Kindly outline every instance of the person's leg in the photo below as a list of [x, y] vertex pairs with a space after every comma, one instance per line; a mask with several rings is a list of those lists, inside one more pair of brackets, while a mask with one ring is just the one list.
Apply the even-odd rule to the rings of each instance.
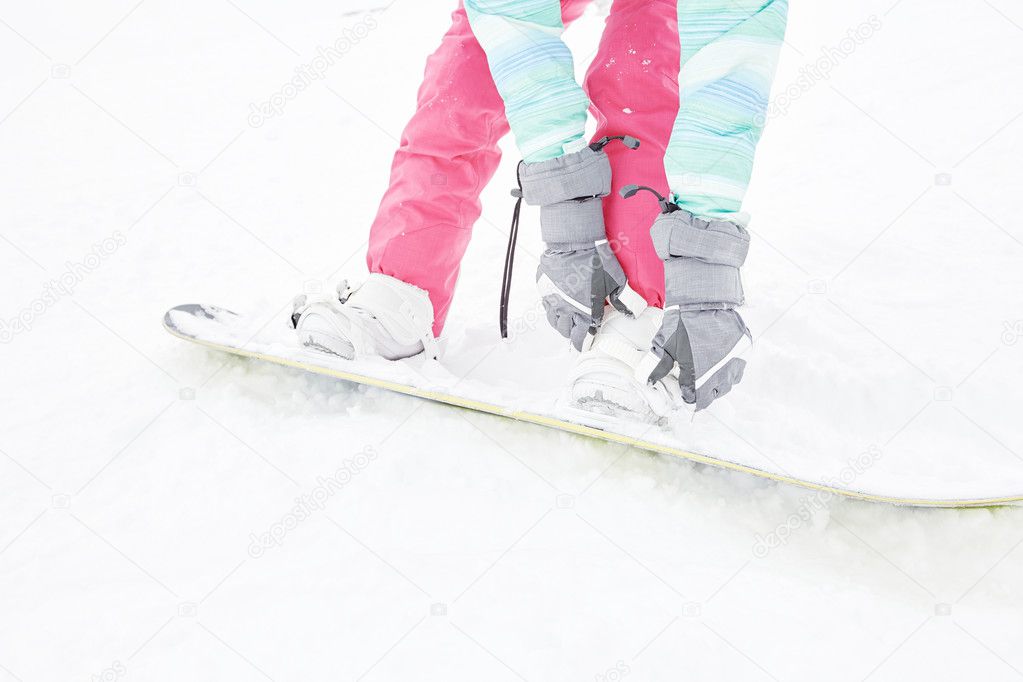
[[[479, 194], [496, 170], [500, 159], [498, 142], [508, 131], [503, 102], [494, 84], [485, 54], [470, 29], [464, 9], [460, 6], [452, 15], [452, 23], [440, 46], [428, 60], [414, 115], [406, 126], [393, 161], [389, 185], [370, 230], [367, 262], [370, 272], [389, 275], [427, 291], [434, 307], [434, 333], [439, 336], [449, 309], [462, 258], [469, 241], [471, 227], [481, 213]], [[581, 14], [589, 0], [562, 0], [563, 22], [570, 22]]]
[[673, 201], [698, 217], [744, 221], [739, 214], [752, 170], [755, 150], [763, 129], [770, 91], [786, 26], [788, 0], [678, 0], [678, 29], [681, 48], [680, 107], [665, 157], [665, 168]]
[[596, 139], [628, 133], [641, 141], [640, 147], [632, 152], [616, 146], [607, 148], [612, 170], [612, 192], [604, 200], [603, 208], [608, 242], [612, 245], [630, 285], [651, 307], [632, 317], [612, 314], [595, 336], [590, 350], [581, 356], [570, 378], [570, 392], [575, 405], [589, 412], [632, 420], [653, 420], [671, 413], [677, 403], [678, 389], [667, 379], [652, 387], [647, 386], [646, 377], [637, 377], [635, 367], [642, 361], [660, 325], [661, 308], [664, 304], [664, 265], [654, 249], [649, 230], [657, 214], [657, 206], [647, 201], [627, 201], [618, 193], [623, 186], [633, 183], [666, 188], [664, 157], [679, 107], [679, 54], [677, 0], [613, 0], [597, 52], [588, 69], [584, 85], [597, 121]]
[[528, 163], [545, 161], [582, 148], [589, 103], [587, 96], [575, 80], [572, 54], [561, 38], [564, 25], [558, 0], [465, 0], [466, 13], [475, 35], [486, 54], [497, 89], [503, 99], [507, 118], [524, 161]]
[[619, 148], [607, 150], [614, 170], [614, 192], [603, 202], [608, 235], [632, 287], [652, 305], [664, 305], [664, 267], [647, 235], [657, 207], [649, 202], [623, 200], [617, 192], [625, 183], [670, 189], [674, 202], [698, 215], [726, 217], [738, 212], [752, 168], [754, 150], [761, 133], [769, 90], [785, 25], [786, 0], [684, 0], [615, 0], [597, 53], [588, 70], [585, 84], [598, 120], [597, 137], [628, 132], [643, 141], [640, 149], [629, 154]]
[[[575, 79], [571, 52], [562, 40], [563, 26], [557, 0], [465, 0], [468, 19], [485, 53], [523, 160], [517, 170], [520, 201], [540, 208], [540, 232], [546, 246], [537, 273], [537, 283], [549, 323], [581, 351], [589, 335], [596, 333], [604, 317], [606, 300], [618, 309], [631, 310], [630, 304], [646, 304], [628, 289], [624, 273], [607, 241], [601, 200], [611, 192], [611, 167], [604, 149], [610, 138], [588, 144], [584, 134], [590, 100]], [[506, 334], [506, 314], [511, 255], [509, 250], [501, 308], [502, 335]], [[621, 137], [625, 145], [634, 148], [639, 144], [632, 137]], [[512, 230], [516, 230], [520, 206], [516, 207]]]
[[678, 74], [680, 57], [676, 0], [614, 0], [597, 52], [587, 72], [585, 84], [598, 124], [596, 137], [630, 134], [643, 143], [635, 152], [619, 147], [609, 147], [607, 151], [613, 170], [611, 194], [605, 198], [603, 207], [609, 242], [613, 245], [631, 286], [651, 305], [661, 307], [664, 302], [664, 269], [649, 237], [649, 229], [658, 209], [648, 202], [624, 200], [617, 192], [623, 185], [632, 184], [666, 187], [665, 154], [679, 108]]
[[[642, 138], [647, 152], [615, 157], [615, 179], [623, 198], [635, 195], [641, 185], [670, 194], [659, 201], [606, 201], [607, 235], [622, 242], [617, 251], [632, 284], [652, 305], [665, 307], [646, 357], [619, 355], [635, 368], [635, 379], [664, 388], [668, 379], [678, 383], [683, 401], [701, 410], [741, 380], [746, 362], [738, 357], [742, 339], [750, 334], [736, 310], [744, 301], [740, 275], [750, 240], [739, 212], [752, 168], [753, 152], [761, 134], [770, 87], [785, 26], [787, 0], [672, 0], [668, 3], [616, 0], [598, 57], [590, 68], [589, 87], [606, 133], [624, 126]], [[613, 382], [598, 374], [577, 382], [579, 397], [613, 390], [619, 404], [642, 405], [628, 395], [623, 377]], [[664, 157], [660, 171], [651, 165], [650, 148]], [[607, 343], [612, 355], [622, 343]]]
[[665, 168], [671, 197], [661, 200], [662, 213], [654, 220], [650, 235], [665, 269], [665, 314], [646, 365], [650, 370], [649, 381], [657, 381], [677, 370], [684, 401], [702, 410], [741, 381], [747, 363], [739, 356], [750, 333], [737, 310], [745, 301], [740, 273], [751, 241], [740, 210], [752, 169], [755, 147], [761, 136], [768, 99], [786, 24], [787, 0], [679, 0], [678, 16], [681, 53], [680, 108], [665, 156]]

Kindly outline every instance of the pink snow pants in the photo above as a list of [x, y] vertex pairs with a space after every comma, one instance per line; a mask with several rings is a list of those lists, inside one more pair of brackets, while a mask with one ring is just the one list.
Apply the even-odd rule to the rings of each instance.
[[[392, 276], [427, 290], [435, 310], [434, 334], [439, 336], [450, 306], [462, 258], [469, 242], [472, 226], [481, 214], [480, 192], [493, 175], [501, 158], [497, 142], [509, 131], [502, 100], [493, 81], [484, 52], [475, 39], [460, 2], [439, 48], [429, 57], [413, 117], [406, 126], [392, 165], [390, 183], [371, 228], [367, 259], [369, 271]], [[680, 60], [676, 0], [614, 0], [603, 36], [584, 83], [598, 126], [596, 136], [629, 134], [642, 140], [641, 148], [632, 152], [617, 144], [606, 147], [613, 170], [612, 194], [603, 200], [607, 233], [632, 287], [652, 305], [664, 305], [664, 266], [654, 251], [648, 231], [659, 209], [654, 202], [622, 199], [617, 190], [625, 184], [643, 184], [667, 192], [663, 157], [679, 107], [678, 73]], [[589, 0], [562, 0], [562, 15], [566, 24], [579, 17]], [[493, 286], [498, 287], [500, 264], [495, 264]], [[645, 57], [655, 50], [659, 57], [652, 61]]]

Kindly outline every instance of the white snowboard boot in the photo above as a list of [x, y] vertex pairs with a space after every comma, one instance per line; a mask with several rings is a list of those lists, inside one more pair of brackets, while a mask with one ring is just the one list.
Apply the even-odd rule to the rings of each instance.
[[570, 380], [570, 396], [574, 407], [607, 417], [652, 423], [671, 414], [682, 405], [677, 375], [668, 375], [652, 384], [647, 383], [650, 342], [662, 322], [663, 310], [653, 307], [648, 307], [635, 317], [610, 309], [603, 324], [592, 339], [590, 346], [580, 354]]
[[344, 280], [337, 286], [337, 298], [311, 302], [303, 295], [296, 297], [293, 308], [292, 323], [303, 346], [351, 360], [379, 357], [389, 360], [397, 360], [424, 353], [435, 360], [438, 356], [437, 344], [432, 332], [434, 319], [432, 303], [424, 290], [386, 275], [371, 273], [362, 285], [352, 289]]

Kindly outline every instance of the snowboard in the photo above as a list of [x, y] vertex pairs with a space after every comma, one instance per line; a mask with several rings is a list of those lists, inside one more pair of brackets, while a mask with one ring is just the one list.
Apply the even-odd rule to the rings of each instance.
[[[186, 304], [167, 310], [163, 322], [165, 329], [176, 337], [213, 350], [293, 368], [452, 406], [627, 446], [805, 488], [822, 502], [836, 496], [903, 506], [956, 508], [1010, 505], [1023, 502], [1023, 463], [992, 456], [990, 462], [978, 461], [974, 453], [936, 466], [924, 459], [935, 450], [918, 441], [908, 448], [872, 446], [868, 440], [850, 444], [845, 432], [828, 433], [828, 424], [820, 425], [821, 435], [786, 430], [786, 423], [764, 423], [764, 409], [756, 410], [757, 381], [747, 381], [705, 410], [694, 415], [685, 411], [656, 423], [643, 423], [583, 410], [571, 404], [563, 392], [574, 355], [541, 320], [503, 340], [489, 327], [470, 328], [448, 335], [440, 361], [419, 357], [393, 362], [377, 359], [351, 361], [300, 346], [286, 313], [268, 319], [207, 304]], [[779, 416], [799, 405], [772, 407]]]

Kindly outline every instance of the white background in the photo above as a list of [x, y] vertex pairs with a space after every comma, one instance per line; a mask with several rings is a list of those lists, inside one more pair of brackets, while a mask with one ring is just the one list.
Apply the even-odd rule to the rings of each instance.
[[[323, 47], [361, 22], [372, 3], [130, 0], [86, 3], [0, 3], [0, 320], [29, 319], [0, 349], [0, 680], [597, 679], [962, 679], [1013, 680], [1023, 676], [1023, 514], [1016, 510], [928, 511], [815, 499], [805, 491], [197, 350], [165, 335], [159, 324], [164, 308], [187, 301], [246, 302], [279, 316], [294, 293], [362, 272], [366, 234], [427, 55], [447, 25], [448, 2], [399, 0], [373, 14], [376, 24], [326, 75], [259, 128], [249, 125], [250, 103], [267, 100]], [[1023, 91], [1018, 87], [1023, 11], [1009, 0], [869, 0], [857, 3], [795, 3], [775, 94], [850, 30], [876, 16], [882, 27], [769, 123], [747, 207], [754, 216], [749, 317], [767, 340], [825, 313], [874, 340], [862, 352], [901, 367], [879, 391], [900, 391], [911, 374], [914, 394], [891, 419], [926, 434], [954, 422], [984, 451], [1018, 458], [1021, 355], [1019, 153], [1023, 147]], [[507, 145], [506, 163], [487, 192], [448, 327], [493, 326], [515, 152]], [[367, 447], [376, 457], [326, 503], [256, 558], [249, 540], [285, 522], [296, 500]], [[47, 285], [119, 233], [124, 242], [77, 278], [71, 292], [41, 305]], [[596, 7], [567, 33], [583, 70], [599, 38], [601, 14]], [[513, 301], [528, 308], [535, 237], [526, 231]], [[826, 367], [810, 357], [802, 381], [828, 382]]]

